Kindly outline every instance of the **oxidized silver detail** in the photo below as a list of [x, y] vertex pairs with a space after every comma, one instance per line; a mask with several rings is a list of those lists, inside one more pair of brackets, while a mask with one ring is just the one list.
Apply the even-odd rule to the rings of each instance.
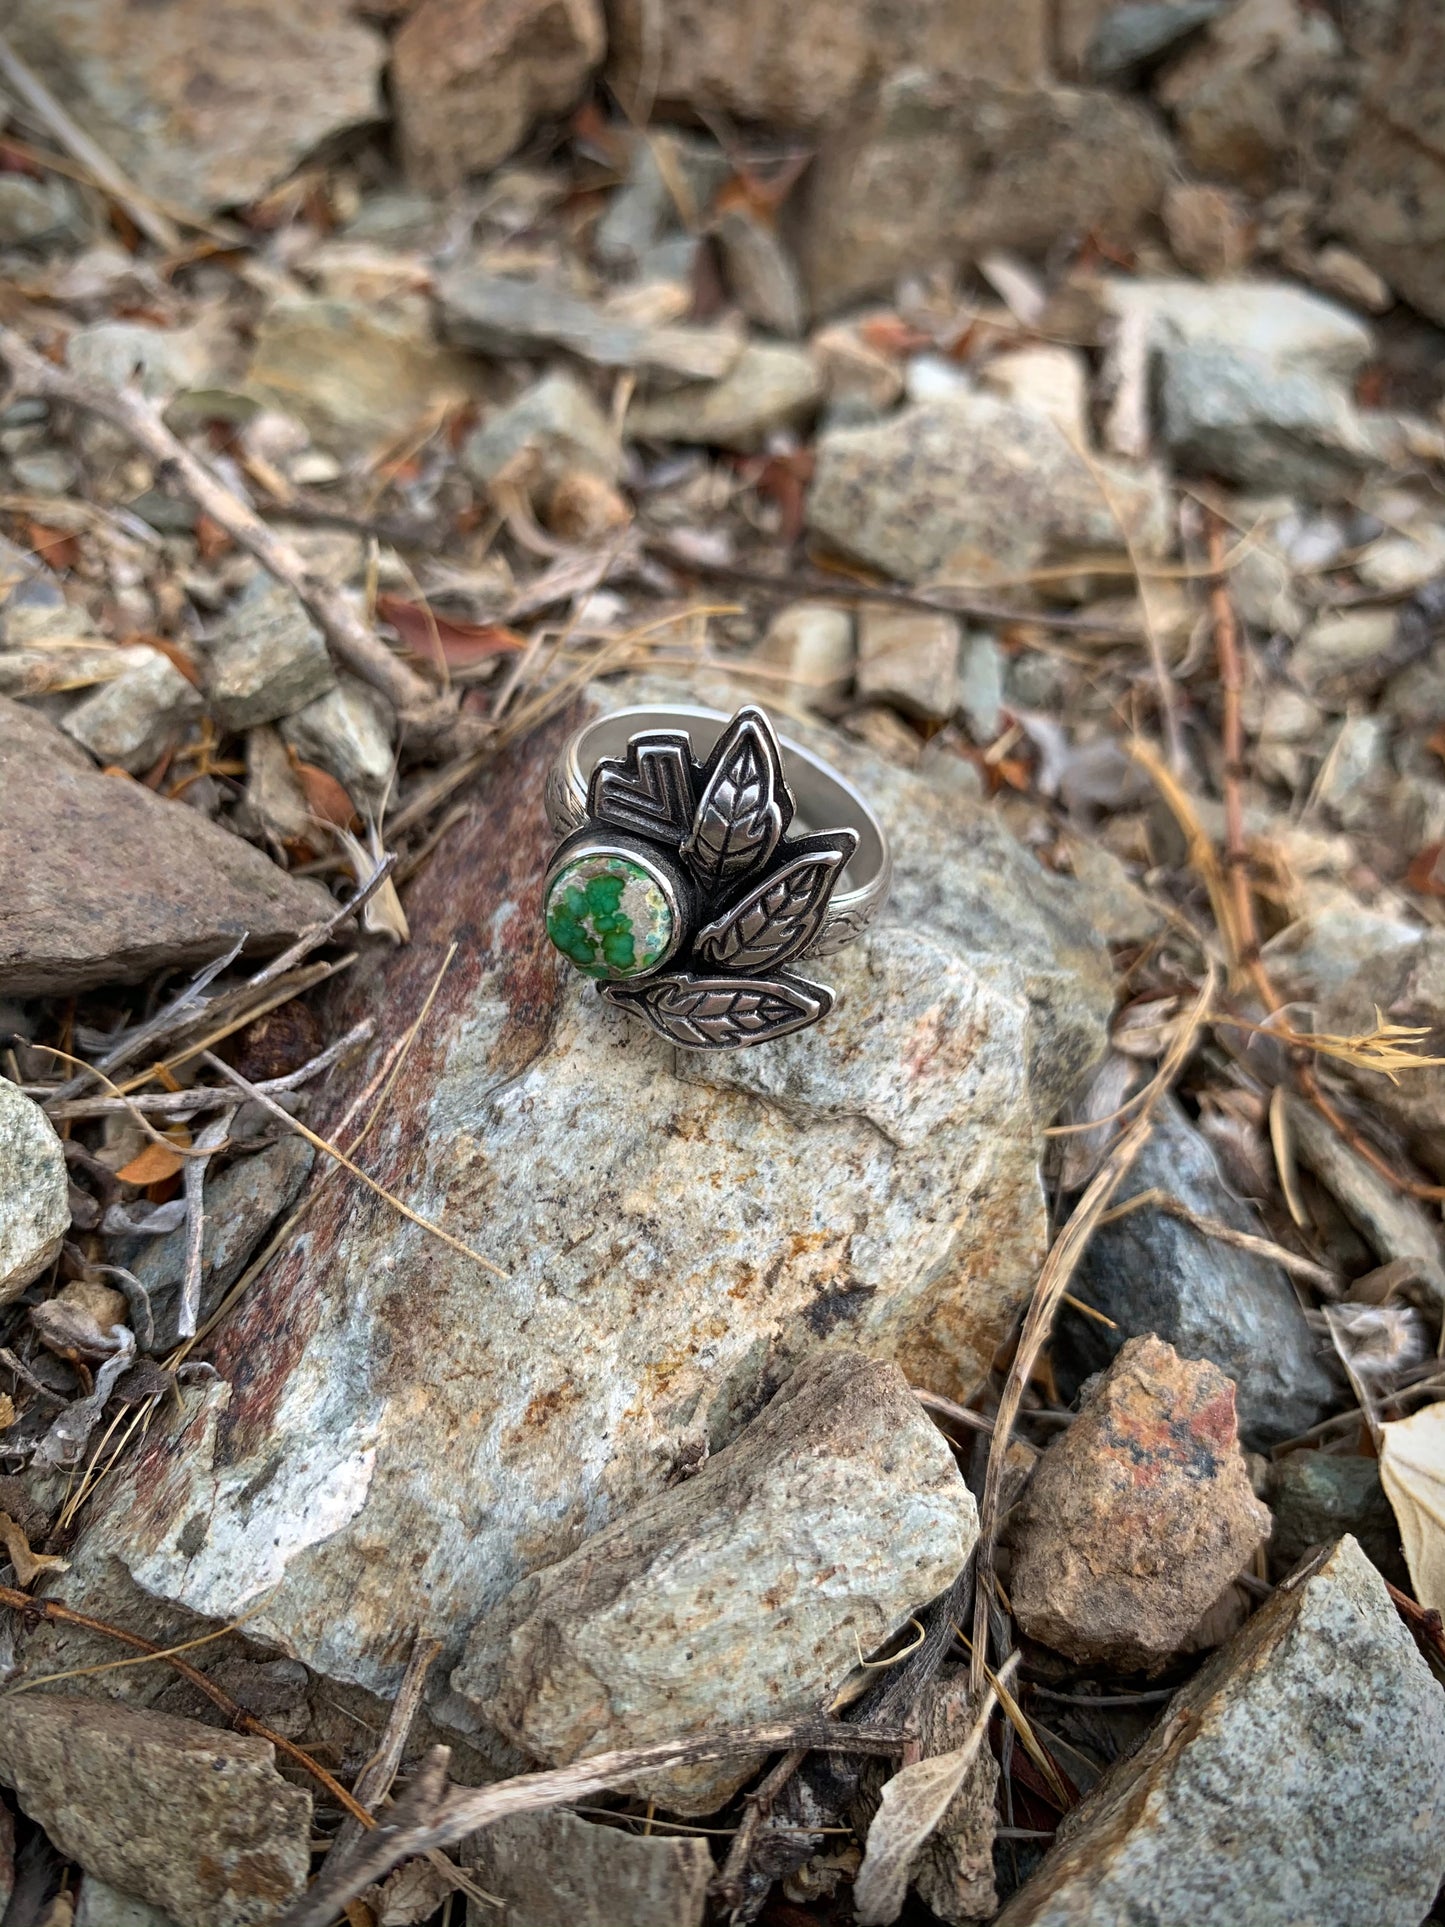
[[[796, 751], [812, 809], [848, 810], [858, 823], [787, 839], [798, 808], [774, 728], [762, 708], [746, 704], [727, 722], [704, 763], [696, 762], [690, 732], [675, 727], [638, 730], [626, 739], [624, 754], [598, 757], [590, 774], [580, 766], [581, 731], [547, 777], [548, 820], [565, 839], [548, 877], [574, 845], [617, 836], [665, 848], [687, 876], [687, 902], [675, 904], [688, 927], [664, 967], [598, 984], [601, 994], [677, 1046], [720, 1050], [769, 1041], [815, 1023], [831, 1011], [835, 993], [784, 968], [806, 956], [832, 953], [861, 934], [886, 898], [891, 868], [886, 839], [872, 811], [836, 773], [805, 751]], [[867, 875], [834, 903], [835, 893], [864, 841], [868, 843]], [[696, 718], [717, 725], [717, 712], [658, 709], [659, 722]]]

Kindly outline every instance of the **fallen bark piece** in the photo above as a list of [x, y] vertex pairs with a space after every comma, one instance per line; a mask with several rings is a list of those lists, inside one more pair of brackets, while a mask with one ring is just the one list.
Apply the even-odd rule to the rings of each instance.
[[[939, 1432], [926, 1420], [897, 1367], [838, 1350], [806, 1361], [754, 1422], [693, 1478], [645, 1502], [557, 1565], [536, 1573], [475, 1629], [451, 1684], [478, 1712], [524, 1750], [555, 1765], [605, 1749], [806, 1712], [824, 1702], [853, 1666], [955, 1578], [977, 1537], [976, 1507]], [[736, 1759], [649, 1777], [644, 1792], [664, 1806], [686, 1813], [710, 1813], [755, 1770], [757, 1762]]]
[[1234, 1384], [1217, 1366], [1182, 1360], [1172, 1347], [1151, 1335], [1126, 1343], [1070, 1428], [1043, 1454], [1012, 1522], [1014, 1563], [1010, 1593], [1018, 1623], [1028, 1635], [1076, 1660], [1131, 1670], [1159, 1664], [1180, 1649], [1202, 1616], [1270, 1532], [1271, 1514], [1253, 1495], [1237, 1435]]
[[56, 1258], [70, 1220], [66, 1166], [60, 1138], [42, 1110], [6, 1078], [0, 1078], [0, 1305], [11, 1301]]
[[1188, 1922], [1191, 1927], [1360, 1927], [1415, 1927], [1429, 1910], [1445, 1870], [1445, 1699], [1390, 1601], [1383, 1581], [1352, 1538], [1346, 1537], [1290, 1578], [1173, 1699], [1140, 1749], [1113, 1769], [1074, 1814], [1041, 1867], [998, 1917], [996, 1927], [1111, 1927]]
[[103, 775], [51, 724], [16, 703], [0, 698], [0, 824], [4, 825], [6, 856], [5, 888], [0, 894], [0, 994], [51, 995], [145, 977], [157, 969], [210, 960], [225, 951], [243, 931], [252, 950], [274, 949], [335, 911], [330, 895], [314, 883], [290, 878], [254, 848], [180, 804], [161, 799], [139, 784]]
[[164, 1714], [104, 1700], [38, 1695], [7, 1699], [0, 1708], [0, 1777], [60, 1851], [120, 1890], [163, 1908], [182, 1927], [258, 1927], [304, 1886], [309, 1864], [311, 1797], [276, 1773], [272, 1745]]
[[[621, 1829], [597, 1824], [562, 1810], [518, 1815], [498, 1822], [477, 1836], [475, 1865], [468, 1868], [479, 1886], [504, 1903], [506, 1927], [621, 1927], [701, 1927], [714, 1863], [704, 1840], [697, 1837], [636, 1836]], [[495, 1927], [498, 1909], [469, 1900], [468, 1927]]]

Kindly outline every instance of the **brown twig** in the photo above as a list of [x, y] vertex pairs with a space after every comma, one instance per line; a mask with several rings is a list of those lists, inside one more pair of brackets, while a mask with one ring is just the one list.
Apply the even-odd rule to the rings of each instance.
[[1080, 1200], [1080, 1204], [1048, 1252], [1027, 1312], [996, 1413], [981, 1507], [971, 1662], [971, 1690], [978, 1695], [984, 1688], [990, 1601], [994, 1591], [996, 1540], [1002, 1516], [1001, 1499], [1008, 1448], [1025, 1389], [1052, 1324], [1062, 1296], [1104, 1211], [1153, 1132], [1153, 1109], [1175, 1080], [1188, 1056], [1213, 1000], [1216, 970], [1208, 966], [1205, 984], [1187, 1022], [1179, 1028], [1151, 1085], [1139, 1115], [1116, 1142]]
[[792, 1748], [777, 1761], [755, 1788], [745, 1796], [745, 1810], [721, 1869], [710, 1884], [710, 1896], [724, 1907], [736, 1907], [744, 1898], [744, 1878], [756, 1836], [763, 1821], [770, 1813], [779, 1794], [808, 1756], [805, 1748]]
[[1245, 773], [1242, 698], [1244, 679], [1237, 624], [1225, 570], [1225, 524], [1212, 510], [1207, 517], [1208, 556], [1212, 574], [1209, 595], [1222, 697], [1223, 770], [1222, 781], [1225, 823], [1224, 863], [1229, 885], [1237, 952], [1231, 962], [1253, 982], [1268, 1010], [1279, 1004], [1261, 961], [1248, 869], [1249, 860], [1244, 827], [1243, 784]]
[[[441, 1650], [441, 1640], [418, 1635], [388, 1717], [380, 1745], [355, 1780], [352, 1794], [373, 1813], [389, 1793], [425, 1688], [428, 1673]], [[359, 1839], [364, 1829], [349, 1815], [339, 1828], [331, 1849], [334, 1853]]]
[[1400, 1615], [1420, 1640], [1429, 1644], [1440, 1661], [1445, 1664], [1445, 1628], [1438, 1610], [1426, 1608], [1386, 1579], [1387, 1590]]
[[1338, 1298], [1343, 1294], [1347, 1282], [1342, 1276], [1264, 1237], [1237, 1230], [1220, 1219], [1193, 1211], [1173, 1194], [1154, 1186], [1131, 1196], [1102, 1214], [1098, 1221], [1100, 1226], [1116, 1221], [1146, 1206], [1164, 1211], [1208, 1237], [1265, 1258], [1312, 1286], [1325, 1297]]
[[468, 1835], [515, 1814], [540, 1811], [579, 1800], [646, 1773], [744, 1754], [800, 1750], [896, 1755], [906, 1740], [901, 1728], [869, 1729], [816, 1720], [791, 1724], [777, 1723], [599, 1754], [564, 1767], [526, 1774], [479, 1788], [447, 1786], [448, 1748], [433, 1748], [399, 1802], [350, 1853], [331, 1853], [317, 1882], [278, 1916], [272, 1927], [326, 1927], [349, 1900], [404, 1859], [456, 1844]]
[[180, 1657], [131, 1632], [48, 1599], [34, 1597], [10, 1587], [0, 1586], [0, 1604], [18, 1613], [37, 1615], [53, 1623], [69, 1625], [121, 1643], [167, 1664], [218, 1707], [236, 1730], [264, 1739], [315, 1778], [327, 1793], [367, 1829], [375, 1824], [370, 1814], [323, 1768], [295, 1744], [254, 1717], [204, 1675]]
[[155, 463], [159, 480], [173, 482], [266, 571], [292, 590], [322, 632], [333, 655], [345, 667], [382, 693], [409, 727], [428, 740], [459, 731], [460, 725], [451, 705], [439, 699], [433, 687], [393, 654], [359, 617], [345, 594], [309, 569], [300, 554], [230, 489], [166, 426], [160, 409], [136, 387], [104, 388], [50, 362], [11, 327], [0, 325], [0, 357], [8, 366], [17, 393], [63, 403], [97, 416], [123, 432]]

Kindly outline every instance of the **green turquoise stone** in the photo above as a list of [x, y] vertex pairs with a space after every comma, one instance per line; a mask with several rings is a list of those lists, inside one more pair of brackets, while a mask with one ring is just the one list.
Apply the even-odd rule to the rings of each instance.
[[667, 897], [654, 876], [639, 862], [618, 854], [591, 853], [578, 856], [557, 874], [548, 892], [544, 911], [547, 934], [554, 945], [583, 972], [597, 979], [620, 979], [638, 976], [656, 967], [667, 955], [673, 939], [673, 916]]

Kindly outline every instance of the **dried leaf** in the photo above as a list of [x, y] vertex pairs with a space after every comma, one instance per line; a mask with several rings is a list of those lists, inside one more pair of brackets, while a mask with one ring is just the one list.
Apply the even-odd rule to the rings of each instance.
[[512, 629], [493, 623], [472, 624], [456, 621], [398, 595], [383, 592], [377, 599], [377, 614], [397, 631], [409, 651], [417, 658], [436, 667], [459, 670], [500, 655], [518, 652], [526, 646], [526, 639]]
[[376, 1918], [377, 1927], [418, 1927], [438, 1911], [455, 1885], [430, 1859], [418, 1858], [405, 1862], [382, 1882], [367, 1889], [362, 1897]]
[[1424, 1607], [1445, 1613], [1445, 1401], [1427, 1406], [1407, 1419], [1385, 1423], [1379, 1429], [1379, 1467], [1381, 1480], [1395, 1514], [1415, 1595]]
[[[142, 1187], [161, 1182], [182, 1170], [186, 1161], [180, 1150], [148, 1140], [142, 1150], [114, 1174], [123, 1182]], [[183, 1141], [189, 1145], [189, 1132]]]
[[1435, 842], [1423, 847], [1408, 865], [1405, 876], [1407, 886], [1420, 894], [1435, 897], [1445, 896], [1445, 880], [1438, 871], [1445, 843]]
[[0, 1393], [0, 1430], [5, 1430], [15, 1423], [17, 1412], [13, 1399], [8, 1393]]
[[[879, 1806], [868, 1832], [865, 1857], [853, 1892], [854, 1911], [859, 1927], [882, 1927], [896, 1919], [904, 1904], [911, 1870], [919, 1853], [940, 1822], [962, 1784], [983, 1739], [995, 1701], [993, 1689], [987, 1692], [967, 1738], [957, 1749], [904, 1767], [884, 1785]], [[1004, 1679], [1017, 1667], [1015, 1657], [999, 1671]]]
[[80, 559], [79, 539], [75, 533], [58, 530], [33, 519], [27, 519], [26, 526], [29, 544], [41, 561], [54, 570], [68, 570], [76, 567]]
[[292, 757], [293, 770], [302, 786], [309, 812], [321, 821], [339, 828], [351, 829], [359, 825], [359, 814], [341, 783], [327, 771]]
[[39, 1575], [48, 1572], [63, 1572], [69, 1569], [70, 1562], [60, 1556], [33, 1553], [24, 1529], [6, 1513], [0, 1511], [0, 1539], [4, 1545], [20, 1587], [28, 1588]]
[[80, 1462], [90, 1437], [115, 1384], [135, 1359], [135, 1335], [127, 1328], [122, 1328], [124, 1342], [123, 1347], [98, 1370], [92, 1395], [70, 1405], [59, 1414], [36, 1448], [32, 1461], [34, 1467], [44, 1470], [69, 1470]]
[[230, 550], [233, 545], [229, 533], [204, 511], [199, 511], [196, 517], [193, 532], [200, 558], [207, 562], [215, 561]]

